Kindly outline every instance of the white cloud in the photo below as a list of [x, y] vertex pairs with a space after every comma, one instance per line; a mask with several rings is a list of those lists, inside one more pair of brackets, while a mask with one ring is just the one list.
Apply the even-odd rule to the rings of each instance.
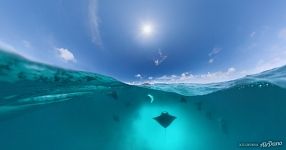
[[76, 62], [76, 60], [73, 54], [70, 50], [63, 48], [56, 48], [57, 51], [60, 58], [61, 58], [66, 62]]
[[214, 58], [216, 55], [222, 51], [222, 48], [213, 48], [211, 52], [208, 54], [209, 58], [208, 63], [211, 64], [213, 63], [215, 59]]
[[230, 68], [229, 67], [227, 73], [232, 73], [236, 71], [237, 70], [233, 67]]
[[100, 22], [99, 18], [97, 14], [98, 10], [98, 0], [89, 0], [88, 9], [88, 13], [90, 28], [91, 32], [92, 40], [96, 45], [101, 46], [102, 46], [102, 42], [99, 28], [99, 22]]
[[222, 48], [213, 48], [211, 52], [209, 53], [209, 57], [211, 57], [221, 52], [222, 50]]
[[159, 64], [159, 60], [154, 60], [154, 63], [157, 67]]
[[141, 74], [139, 74], [135, 75], [136, 78], [141, 79], [143, 78]]
[[158, 66], [163, 62], [166, 60], [167, 56], [162, 53], [161, 49], [160, 48], [158, 51], [158, 57], [154, 60], [154, 64], [157, 66]]
[[150, 80], [152, 80], [154, 78], [150, 76], [150, 77], [147, 78]]

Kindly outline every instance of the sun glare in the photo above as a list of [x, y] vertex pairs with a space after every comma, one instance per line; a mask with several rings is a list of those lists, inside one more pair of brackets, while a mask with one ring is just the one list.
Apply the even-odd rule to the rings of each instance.
[[145, 24], [143, 25], [141, 30], [143, 35], [148, 36], [152, 35], [153, 31], [154, 33], [153, 26], [150, 24]]

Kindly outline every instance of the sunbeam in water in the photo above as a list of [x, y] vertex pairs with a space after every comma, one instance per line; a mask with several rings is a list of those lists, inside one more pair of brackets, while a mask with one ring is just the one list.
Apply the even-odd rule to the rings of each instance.
[[[0, 144], [2, 150], [16, 150], [21, 149], [38, 150], [63, 149], [76, 150], [80, 149], [127, 150], [179, 150], [183, 149], [218, 150], [230, 150], [241, 149], [237, 144], [241, 142], [259, 142], [271, 139], [285, 141], [286, 112], [284, 108], [286, 104], [285, 75], [286, 66], [258, 74], [229, 82], [207, 85], [155, 85], [135, 86], [122, 83], [112, 78], [96, 74], [77, 71], [71, 71], [29, 61], [19, 56], [4, 52], [0, 52]], [[158, 116], [164, 112], [177, 118], [163, 128], [154, 118]]]

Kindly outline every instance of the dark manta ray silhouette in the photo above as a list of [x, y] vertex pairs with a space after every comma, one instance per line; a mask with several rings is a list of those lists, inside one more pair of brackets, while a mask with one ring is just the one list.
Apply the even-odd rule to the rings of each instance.
[[167, 149], [167, 133], [166, 129], [167, 130], [166, 128], [176, 119], [176, 117], [171, 115], [167, 112], [162, 112], [161, 115], [158, 116], [153, 118], [155, 120], [163, 127], [164, 127], [165, 133], [165, 145]]
[[118, 115], [114, 114], [113, 115], [112, 117], [113, 121], [118, 122], [120, 122], [120, 117]]
[[187, 103], [187, 99], [186, 98], [182, 96], [180, 100], [181, 103]]
[[201, 111], [202, 109], [202, 107], [203, 103], [201, 102], [196, 102], [195, 104], [197, 108], [197, 110]]
[[116, 91], [112, 90], [114, 91], [109, 92], [107, 95], [111, 96], [113, 99], [117, 100], [118, 99], [118, 95]]
[[167, 112], [162, 112], [161, 115], [153, 118], [155, 120], [163, 127], [166, 128], [176, 119], [176, 117], [171, 115]]

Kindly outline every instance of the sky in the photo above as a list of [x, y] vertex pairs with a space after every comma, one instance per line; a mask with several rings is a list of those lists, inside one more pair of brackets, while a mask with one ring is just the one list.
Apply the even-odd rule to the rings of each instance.
[[41, 0], [28, 0], [24, 1], [8, 0], [0, 0], [0, 48], [18, 53], [32, 60], [70, 69], [87, 71], [110, 76], [125, 82], [180, 82], [199, 83], [218, 82], [237, 78], [286, 64], [286, 1], [280, 0], [271, 1], [261, 0], [242, 0], [238, 1], [220, 0], [211, 1], [207, 0], [122, 0], [118, 1], [110, 0], [51, 0], [47, 1]]

